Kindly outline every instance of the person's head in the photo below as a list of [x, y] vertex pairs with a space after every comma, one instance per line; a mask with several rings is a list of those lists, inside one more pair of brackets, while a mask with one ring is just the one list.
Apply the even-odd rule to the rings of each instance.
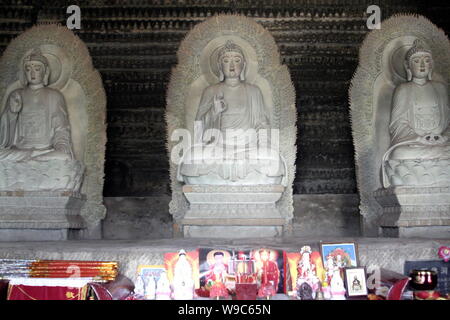
[[432, 76], [433, 60], [432, 56], [431, 51], [425, 48], [419, 39], [415, 40], [413, 45], [406, 54], [405, 61], [405, 67], [407, 74], [408, 81], [410, 81], [414, 78], [419, 79], [426, 79], [431, 80]]
[[50, 70], [48, 61], [46, 57], [42, 55], [41, 51], [38, 49], [34, 49], [29, 55], [24, 58], [23, 63], [24, 79], [27, 84], [36, 85], [43, 84], [44, 86], [48, 85], [48, 81], [50, 74]]
[[260, 257], [262, 261], [268, 261], [269, 259], [269, 251], [264, 249], [263, 249], [259, 251]]
[[218, 57], [219, 78], [221, 82], [222, 81], [227, 78], [232, 78], [239, 79], [243, 81], [245, 80], [245, 70], [246, 64], [245, 57], [243, 51], [240, 47], [230, 40], [228, 40], [224, 46], [219, 50]]
[[220, 251], [216, 251], [218, 252], [215, 252], [213, 256], [214, 256], [214, 259], [216, 264], [220, 264], [223, 263], [224, 255], [224, 253]]

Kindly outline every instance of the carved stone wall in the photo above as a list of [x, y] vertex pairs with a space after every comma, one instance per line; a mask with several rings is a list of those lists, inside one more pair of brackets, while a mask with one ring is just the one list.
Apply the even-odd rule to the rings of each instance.
[[356, 193], [353, 152], [347, 94], [350, 81], [357, 64], [358, 49], [368, 30], [366, 26], [366, 7], [374, 3], [381, 7], [383, 20], [396, 13], [406, 12], [423, 14], [444, 30], [450, 30], [448, 18], [450, 10], [444, 2], [411, 0], [216, 0], [186, 0], [182, 1], [166, 0], [105, 0], [95, 1], [3, 0], [0, 15], [0, 53], [12, 39], [36, 22], [65, 22], [67, 5], [79, 4], [81, 8], [81, 30], [74, 31], [87, 44], [94, 61], [94, 67], [101, 72], [108, 99], [108, 141], [106, 153], [106, 180], [104, 192], [106, 196], [143, 196], [169, 193], [168, 161], [164, 143], [165, 123], [163, 118], [166, 90], [171, 69], [176, 63], [176, 52], [182, 39], [193, 26], [212, 15], [220, 13], [236, 13], [251, 17], [271, 31], [281, 52], [283, 63], [288, 66], [297, 92], [299, 134], [297, 168], [294, 192], [304, 194], [337, 193]]

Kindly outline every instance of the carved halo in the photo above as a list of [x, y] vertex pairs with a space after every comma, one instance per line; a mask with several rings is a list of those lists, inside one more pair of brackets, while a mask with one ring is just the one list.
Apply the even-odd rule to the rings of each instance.
[[[395, 40], [394, 48], [391, 50], [386, 50], [386, 52], [390, 53], [390, 57], [388, 57], [389, 69], [388, 69], [391, 73], [390, 77], [387, 78], [394, 79], [401, 79], [402, 83], [407, 81], [407, 73], [405, 69], [405, 61], [407, 52], [411, 49], [414, 43], [418, 38], [413, 36], [406, 36]], [[421, 43], [426, 44], [426, 49], [430, 50], [427, 45], [425, 41], [421, 39]]]

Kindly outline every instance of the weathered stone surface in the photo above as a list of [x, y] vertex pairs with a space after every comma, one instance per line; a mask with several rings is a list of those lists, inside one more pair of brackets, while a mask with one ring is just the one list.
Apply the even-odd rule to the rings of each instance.
[[359, 199], [357, 195], [347, 194], [336, 195], [330, 194], [322, 195], [294, 195], [294, 206], [293, 235], [302, 237], [323, 235], [334, 236], [360, 236], [360, 217], [358, 209]]
[[84, 220], [80, 217], [79, 213], [86, 201], [86, 197], [78, 193], [66, 192], [44, 192], [0, 192], [0, 241], [31, 241], [54, 240], [65, 240], [73, 237], [78, 238], [82, 234], [74, 231], [84, 228], [85, 224]]
[[374, 194], [375, 198], [380, 204], [383, 210], [383, 214], [380, 220], [381, 228], [384, 236], [413, 237], [430, 238], [430, 237], [447, 239], [450, 238], [450, 188], [446, 187], [392, 187], [390, 188], [377, 190]]
[[[172, 227], [173, 221], [168, 211], [170, 196], [140, 197], [105, 197], [105, 203], [107, 214], [103, 224], [103, 235], [105, 239], [144, 239], [167, 238], [172, 236]], [[357, 195], [294, 195], [294, 206], [293, 235], [303, 237], [312, 236], [356, 236], [360, 234], [358, 206], [359, 200]], [[203, 223], [207, 224], [207, 219], [203, 219]], [[241, 223], [246, 221], [242, 218]]]
[[172, 218], [168, 212], [168, 205], [170, 200], [170, 196], [157, 196], [153, 197], [105, 197], [104, 202], [107, 209], [107, 215], [102, 225], [103, 229], [103, 239], [153, 239], [168, 238], [172, 236]]
[[296, 238], [284, 239], [280, 238], [227, 240], [223, 239], [177, 239], [129, 241], [109, 240], [91, 241], [39, 242], [30, 243], [18, 242], [0, 242], [0, 258], [42, 259], [99, 260], [118, 261], [120, 272], [135, 281], [138, 264], [163, 264], [163, 257], [165, 252], [176, 252], [182, 248], [188, 251], [201, 247], [247, 249], [262, 247], [268, 247], [283, 250], [290, 252], [299, 251], [303, 245], [310, 245], [313, 250], [318, 250], [320, 241], [327, 242], [343, 242], [354, 241], [358, 244], [359, 260], [359, 265], [370, 267], [378, 266], [398, 272], [403, 273], [404, 261], [409, 260], [438, 260], [437, 249], [443, 245], [448, 245], [448, 240], [398, 239], [376, 238], [341, 238], [328, 236], [324, 237]]

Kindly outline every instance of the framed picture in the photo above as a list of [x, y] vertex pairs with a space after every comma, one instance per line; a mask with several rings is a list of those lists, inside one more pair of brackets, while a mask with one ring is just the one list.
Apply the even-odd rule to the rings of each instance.
[[366, 280], [366, 272], [364, 267], [357, 267], [355, 268], [345, 268], [344, 274], [345, 274], [344, 280], [347, 293], [347, 297], [354, 297], [367, 296], [368, 292]]
[[137, 271], [138, 276], [142, 277], [145, 283], [146, 283], [148, 278], [151, 276], [154, 278], [155, 282], [157, 282], [163, 272], [166, 272], [164, 265], [139, 265]]
[[321, 243], [320, 246], [323, 262], [326, 266], [327, 263], [332, 261], [334, 265], [342, 269], [344, 268], [357, 267], [358, 265], [358, 255], [357, 244], [353, 242], [346, 242], [344, 243]]

